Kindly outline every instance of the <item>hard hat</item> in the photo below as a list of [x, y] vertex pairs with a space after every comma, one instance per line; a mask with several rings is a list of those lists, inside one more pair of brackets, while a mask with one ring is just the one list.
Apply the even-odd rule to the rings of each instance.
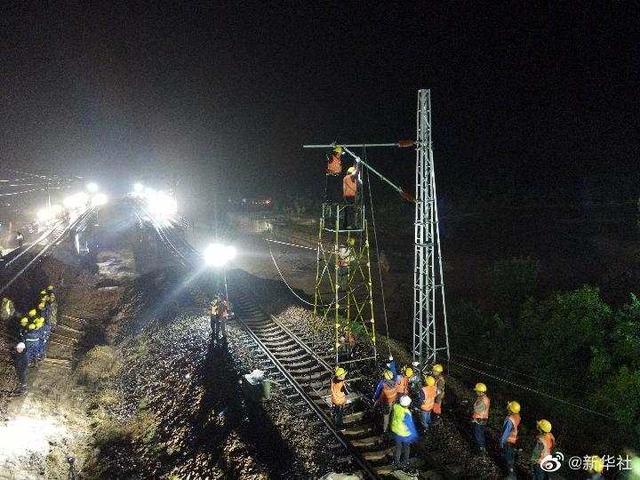
[[25, 343], [21, 342], [19, 342], [16, 346], [16, 351], [19, 353], [21, 353], [26, 347]]
[[509, 401], [507, 405], [507, 409], [510, 413], [514, 413], [515, 414], [520, 413], [521, 407], [518, 401]]
[[393, 372], [390, 370], [385, 370], [383, 375], [386, 380], [392, 380], [393, 378]]
[[434, 364], [432, 368], [432, 372], [436, 374], [441, 374], [443, 371], [443, 366], [440, 364]]
[[485, 393], [487, 392], [487, 388], [485, 384], [483, 383], [477, 383], [474, 388], [474, 390], [478, 393]]
[[336, 377], [340, 377], [345, 376], [347, 372], [346, 371], [345, 369], [341, 367], [337, 367], [335, 371], [335, 375]]
[[407, 367], [404, 372], [407, 377], [412, 377], [414, 373], [412, 368], [411, 367]]
[[334, 153], [337, 153], [342, 154], [343, 152], [343, 148], [340, 146], [335, 146], [333, 150]]
[[36, 327], [37, 326], [33, 323], [32, 323], [28, 325], [28, 329], [30, 330], [34, 330]]
[[354, 246], [356, 241], [355, 238], [352, 237], [347, 240], [347, 244], [350, 246]]
[[25, 327], [28, 323], [28, 319], [27, 317], [23, 317], [20, 321], [21, 326]]
[[36, 309], [31, 309], [30, 311], [29, 309], [28, 316], [31, 317], [35, 317], [37, 313]]
[[38, 309], [43, 310], [45, 307], [46, 306], [45, 303], [41, 302], [38, 306]]
[[602, 472], [604, 468], [604, 462], [602, 458], [594, 454], [591, 458], [591, 471], [595, 473], [602, 473]]
[[55, 288], [51, 285], [50, 284], [47, 288], [47, 291], [52, 292], [54, 289]]
[[347, 174], [351, 175], [352, 174], [356, 172], [356, 168], [352, 166], [347, 169]]
[[424, 379], [424, 381], [427, 386], [431, 386], [435, 385], [436, 382], [434, 377], [432, 376], [425, 376]]
[[544, 433], [550, 433], [552, 429], [552, 425], [549, 421], [545, 419], [540, 419], [542, 420], [537, 421], [536, 425], [539, 430]]
[[40, 293], [40, 295], [44, 295], [43, 296], [47, 294], [47, 291], [45, 290], [41, 290]]
[[403, 395], [400, 399], [400, 405], [404, 407], [408, 407], [411, 403], [411, 399], [409, 396], [405, 395]]

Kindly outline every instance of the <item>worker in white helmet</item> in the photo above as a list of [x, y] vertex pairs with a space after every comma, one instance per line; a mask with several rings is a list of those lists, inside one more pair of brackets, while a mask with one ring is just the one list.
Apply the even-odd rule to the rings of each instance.
[[15, 347], [13, 354], [13, 359], [16, 372], [18, 379], [18, 385], [15, 392], [19, 395], [23, 395], [27, 390], [27, 381], [28, 359], [25, 343], [19, 342]]

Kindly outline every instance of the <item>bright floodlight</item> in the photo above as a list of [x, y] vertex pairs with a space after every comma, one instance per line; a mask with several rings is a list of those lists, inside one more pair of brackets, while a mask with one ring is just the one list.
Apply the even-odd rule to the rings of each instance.
[[138, 182], [134, 184], [133, 187], [135, 193], [139, 194], [143, 192], [144, 188], [143, 184], [142, 184]]
[[210, 244], [204, 251], [204, 259], [207, 266], [216, 267], [222, 267], [224, 266], [235, 258], [237, 254], [235, 247], [218, 244]]
[[79, 192], [64, 199], [63, 206], [69, 210], [86, 207], [87, 203], [88, 203], [89, 197], [85, 192]]
[[98, 185], [94, 182], [89, 182], [86, 186], [87, 190], [91, 193], [96, 193], [99, 189]]
[[94, 195], [91, 200], [91, 205], [95, 207], [96, 206], [100, 206], [105, 205], [108, 201], [108, 200], [107, 196], [103, 193], [99, 193], [95, 195]]
[[154, 218], [161, 220], [167, 220], [173, 217], [177, 214], [177, 204], [176, 199], [165, 193], [160, 191], [155, 191], [151, 189], [147, 189], [145, 192], [146, 201], [147, 205], [147, 209]]

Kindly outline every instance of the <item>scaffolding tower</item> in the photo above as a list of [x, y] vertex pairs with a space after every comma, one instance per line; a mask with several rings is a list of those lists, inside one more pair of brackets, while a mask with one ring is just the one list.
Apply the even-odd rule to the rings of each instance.
[[[325, 322], [334, 322], [334, 354], [336, 364], [345, 364], [376, 359], [377, 354], [368, 229], [364, 206], [362, 202], [362, 184], [354, 204], [333, 203], [323, 202], [319, 226], [317, 249], [317, 268], [315, 288], [314, 314], [321, 316]], [[350, 225], [345, 224], [347, 218], [351, 218]]]
[[415, 244], [413, 330], [413, 360], [420, 362], [421, 367], [435, 363], [443, 353], [449, 360], [449, 345], [445, 291], [438, 220], [438, 210], [431, 134], [432, 130], [430, 90], [424, 89], [418, 91], [416, 154], [415, 235]]

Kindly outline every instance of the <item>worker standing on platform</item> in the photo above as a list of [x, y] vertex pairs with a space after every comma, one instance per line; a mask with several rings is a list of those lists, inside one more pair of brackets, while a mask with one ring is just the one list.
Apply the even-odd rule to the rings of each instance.
[[398, 396], [397, 389], [397, 376], [390, 370], [388, 369], [383, 372], [383, 378], [378, 384], [374, 396], [374, 405], [380, 404], [382, 406], [383, 420], [383, 434], [387, 432], [389, 425], [390, 416], [392, 407], [395, 403]]
[[510, 401], [507, 405], [507, 416], [503, 424], [503, 431], [500, 441], [500, 445], [507, 468], [508, 474], [507, 480], [512, 480], [516, 478], [514, 469], [515, 463], [515, 447], [518, 436], [518, 430], [521, 420], [520, 414], [521, 406], [517, 401]]
[[19, 395], [23, 395], [27, 390], [27, 372], [29, 360], [27, 354], [25, 343], [19, 342], [14, 349], [13, 354], [14, 365], [18, 379], [18, 385], [15, 392]]
[[325, 186], [325, 201], [330, 204], [336, 204], [340, 202], [340, 186], [342, 171], [342, 155], [344, 154], [342, 146], [336, 146], [327, 157], [327, 164], [325, 174], [326, 181]]
[[445, 391], [445, 378], [443, 374], [443, 366], [440, 364], [435, 364], [432, 368], [432, 376], [436, 379], [437, 394], [435, 399], [434, 404], [432, 415], [432, 421], [436, 421], [439, 420], [442, 413], [442, 404], [444, 399]]
[[418, 441], [418, 436], [411, 411], [409, 409], [411, 402], [411, 397], [404, 395], [400, 398], [400, 402], [393, 405], [391, 424], [391, 430], [395, 441], [394, 464], [395, 468], [403, 468], [407, 466], [410, 455], [410, 444]]
[[428, 430], [431, 422], [431, 415], [437, 393], [436, 381], [433, 376], [424, 376], [424, 385], [421, 389], [419, 394], [420, 404], [420, 410], [421, 422], [424, 429], [426, 432]]
[[473, 428], [473, 435], [477, 448], [481, 454], [486, 454], [485, 428], [489, 417], [490, 400], [487, 394], [487, 388], [485, 384], [481, 383], [477, 383], [474, 388], [477, 396], [473, 406], [472, 418]]
[[332, 408], [333, 420], [335, 425], [338, 430], [344, 430], [343, 421], [343, 414], [344, 408], [347, 402], [347, 393], [345, 381], [347, 371], [341, 367], [337, 367], [330, 386]]
[[348, 168], [347, 173], [343, 179], [343, 199], [345, 203], [345, 225], [346, 229], [353, 229], [357, 228], [356, 207], [357, 199], [359, 191], [360, 175], [359, 162], [356, 162], [356, 165]]
[[534, 480], [549, 480], [549, 474], [541, 468], [543, 461], [547, 456], [552, 454], [555, 443], [555, 439], [552, 433], [551, 434], [552, 427], [551, 423], [545, 419], [541, 419], [536, 424], [539, 433], [532, 454], [531, 461], [533, 465], [533, 476]]

